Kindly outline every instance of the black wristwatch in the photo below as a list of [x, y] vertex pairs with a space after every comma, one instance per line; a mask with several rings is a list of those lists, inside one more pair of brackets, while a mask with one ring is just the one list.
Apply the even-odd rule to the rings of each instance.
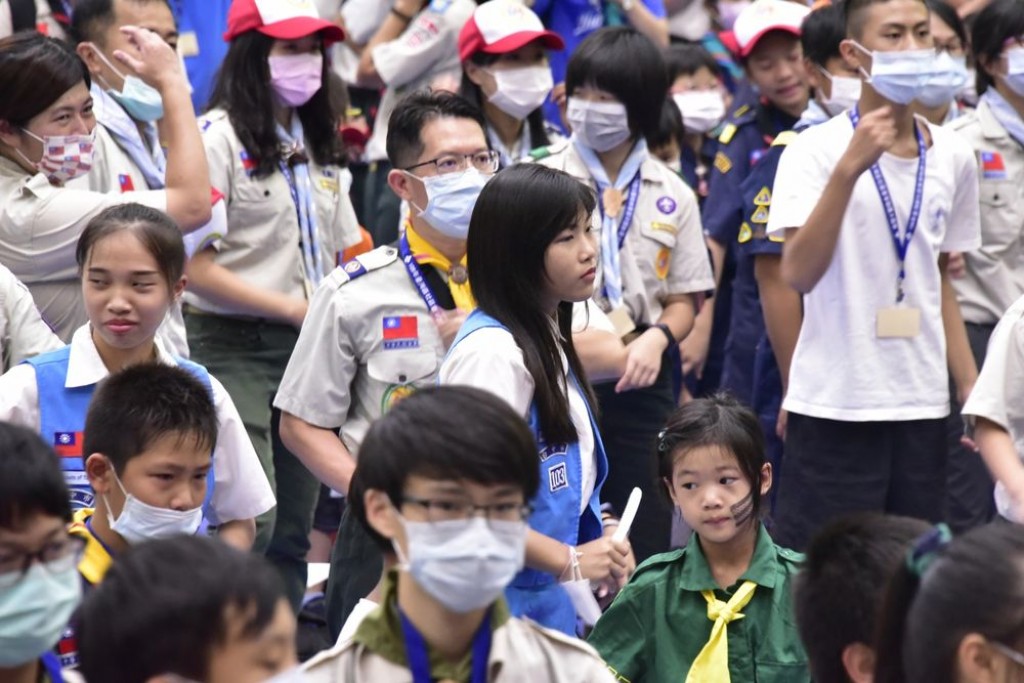
[[666, 323], [657, 323], [651, 326], [652, 328], [656, 328], [662, 331], [666, 337], [668, 341], [668, 348], [678, 343], [669, 327]]

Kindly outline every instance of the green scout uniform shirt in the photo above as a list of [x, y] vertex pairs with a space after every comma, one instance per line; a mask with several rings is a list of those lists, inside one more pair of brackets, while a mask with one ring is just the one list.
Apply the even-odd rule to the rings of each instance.
[[717, 586], [695, 533], [685, 548], [651, 557], [639, 567], [629, 583], [598, 622], [589, 640], [620, 680], [633, 683], [684, 681], [693, 661], [709, 639], [713, 623], [707, 616], [707, 602], [699, 593], [703, 590], [713, 590], [720, 600], [727, 601], [745, 580], [754, 581], [758, 586], [749, 604], [740, 611], [745, 617], [727, 625], [729, 669], [732, 683], [810, 683], [806, 656], [797, 632], [791, 604], [791, 582], [803, 559], [802, 554], [776, 546], [762, 525], [759, 532], [750, 566], [735, 584], [724, 591]]

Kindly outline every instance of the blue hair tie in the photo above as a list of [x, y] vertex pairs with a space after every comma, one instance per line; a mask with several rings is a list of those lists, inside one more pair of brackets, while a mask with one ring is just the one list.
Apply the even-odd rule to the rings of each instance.
[[920, 580], [952, 539], [951, 531], [945, 523], [939, 523], [932, 529], [918, 538], [907, 554], [906, 563], [907, 568]]

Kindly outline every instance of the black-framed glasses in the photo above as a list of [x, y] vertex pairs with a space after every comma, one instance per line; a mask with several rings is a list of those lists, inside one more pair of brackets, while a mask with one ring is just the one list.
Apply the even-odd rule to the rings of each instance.
[[38, 551], [32, 553], [12, 552], [0, 549], [0, 590], [13, 587], [27, 574], [31, 566], [37, 561], [47, 570], [54, 573], [64, 571], [77, 565], [84, 551], [86, 543], [84, 539], [74, 536], [68, 536], [51, 542]]
[[487, 150], [468, 154], [448, 154], [407, 167], [403, 170], [409, 171], [424, 166], [433, 164], [439, 176], [464, 171], [471, 165], [478, 171], [482, 173], [494, 173], [498, 170], [499, 162], [499, 153], [493, 150]]
[[419, 506], [425, 510], [427, 521], [433, 523], [438, 522], [467, 520], [473, 517], [482, 516], [489, 523], [494, 521], [505, 522], [521, 522], [526, 520], [532, 512], [532, 508], [529, 504], [515, 503], [501, 503], [486, 505], [479, 505], [466, 501], [427, 499], [408, 496], [403, 496], [402, 503]]

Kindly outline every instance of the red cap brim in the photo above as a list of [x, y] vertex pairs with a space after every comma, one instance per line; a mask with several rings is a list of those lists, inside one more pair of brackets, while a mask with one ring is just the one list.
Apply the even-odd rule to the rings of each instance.
[[477, 33], [472, 40], [464, 43], [460, 50], [460, 59], [464, 61], [477, 52], [481, 52], [489, 54], [505, 54], [516, 50], [536, 40], [540, 40], [545, 48], [552, 50], [563, 50], [565, 46], [564, 40], [556, 33], [549, 31], [523, 31], [503, 38], [490, 45], [485, 44], [482, 37]]
[[798, 38], [800, 37], [800, 30], [795, 28], [790, 25], [777, 25], [768, 27], [755, 34], [748, 43], [746, 47], [738, 49], [738, 53], [741, 58], [746, 58], [756, 46], [759, 41], [766, 35], [772, 32], [779, 31], [788, 33]]
[[281, 40], [296, 40], [319, 32], [328, 44], [344, 41], [345, 37], [344, 31], [337, 25], [328, 21], [307, 16], [288, 19], [254, 29], [264, 35]]

